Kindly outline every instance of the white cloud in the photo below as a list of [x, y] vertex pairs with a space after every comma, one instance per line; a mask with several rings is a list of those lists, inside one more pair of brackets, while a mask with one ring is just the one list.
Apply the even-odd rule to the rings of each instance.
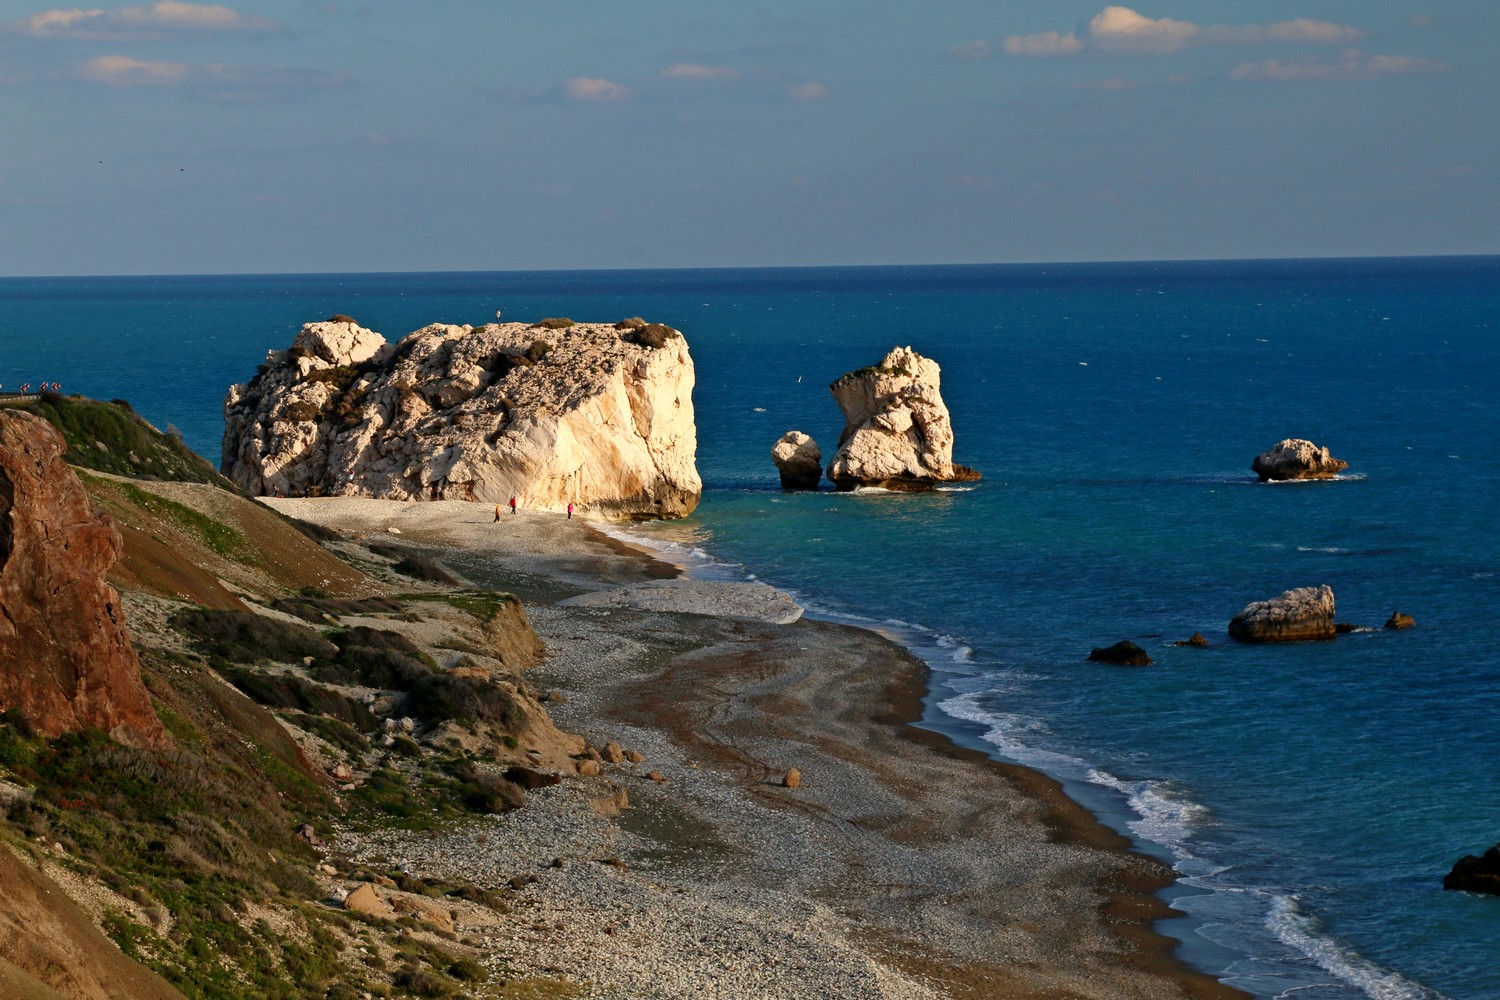
[[117, 89], [152, 88], [180, 88], [194, 97], [217, 101], [245, 103], [298, 97], [309, 93], [346, 86], [349, 82], [346, 78], [322, 71], [250, 65], [193, 65], [181, 62], [140, 60], [124, 55], [106, 55], [92, 59], [76, 68], [73, 75], [84, 81]]
[[786, 92], [789, 98], [796, 102], [803, 103], [821, 100], [828, 96], [828, 90], [824, 85], [816, 81], [807, 81], [791, 85], [786, 88]]
[[678, 63], [666, 67], [659, 71], [658, 76], [662, 78], [684, 80], [731, 81], [739, 79], [741, 73], [734, 68], [690, 63]]
[[1198, 45], [1294, 43], [1325, 44], [1348, 44], [1364, 37], [1360, 29], [1335, 23], [1302, 18], [1262, 25], [1200, 25], [1194, 22], [1167, 18], [1151, 18], [1125, 6], [1110, 5], [1091, 18], [1075, 32], [1063, 33], [1055, 31], [1007, 37], [1002, 44], [1006, 54], [1022, 56], [1056, 56], [1077, 54], [1086, 50], [1144, 55], [1168, 55]]
[[602, 78], [580, 77], [571, 77], [563, 82], [563, 92], [567, 98], [574, 101], [590, 103], [617, 103], [629, 100], [633, 94], [630, 87]]
[[1286, 62], [1274, 59], [1258, 62], [1241, 63], [1230, 72], [1230, 78], [1238, 81], [1253, 82], [1271, 81], [1278, 82], [1362, 80], [1385, 76], [1437, 73], [1447, 69], [1447, 63], [1402, 55], [1370, 55], [1354, 50], [1348, 50], [1336, 61]]
[[1065, 34], [1054, 31], [1021, 36], [1010, 36], [1004, 39], [1003, 44], [1004, 51], [1010, 55], [1045, 57], [1075, 54], [1082, 50], [1085, 43], [1074, 33]]
[[41, 38], [88, 40], [115, 40], [140, 37], [153, 37], [174, 32], [230, 32], [261, 33], [281, 30], [282, 25], [273, 19], [245, 14], [226, 6], [188, 3], [177, 0], [155, 0], [148, 5], [130, 6], [113, 10], [76, 8], [47, 10], [8, 22], [4, 26], [9, 31]]
[[121, 55], [110, 55], [94, 58], [80, 68], [79, 74], [83, 79], [108, 86], [122, 88], [145, 86], [176, 86], [186, 81], [193, 73], [193, 67], [183, 63], [162, 61], [144, 61]]
[[973, 61], [987, 59], [992, 55], [992, 47], [988, 41], [981, 39], [977, 39], [967, 42], [953, 45], [948, 48], [948, 54], [950, 58], [961, 61]]

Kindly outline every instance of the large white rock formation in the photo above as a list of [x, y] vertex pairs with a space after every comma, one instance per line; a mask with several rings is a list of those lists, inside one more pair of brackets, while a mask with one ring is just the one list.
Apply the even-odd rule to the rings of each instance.
[[477, 327], [434, 325], [413, 332], [394, 345], [353, 321], [306, 324], [287, 351], [272, 350], [252, 381], [231, 387], [226, 398], [222, 471], [250, 494], [356, 496], [409, 500], [456, 499], [502, 504], [514, 495], [523, 509], [561, 510], [569, 503], [606, 517], [681, 517], [696, 507], [702, 487], [695, 465], [696, 435], [692, 402], [694, 367], [684, 337], [663, 326], [577, 324], [561, 329], [513, 323]]
[[928, 489], [941, 482], [977, 480], [980, 473], [952, 462], [954, 438], [948, 410], [940, 395], [940, 366], [907, 347], [894, 347], [878, 365], [850, 372], [829, 386], [846, 419], [838, 451], [826, 470], [829, 477], [841, 491], [867, 486], [909, 490]]
[[1332, 456], [1326, 446], [1321, 448], [1309, 440], [1301, 439], [1284, 439], [1269, 450], [1254, 457], [1251, 468], [1262, 482], [1301, 479], [1329, 479], [1348, 468], [1348, 462]]

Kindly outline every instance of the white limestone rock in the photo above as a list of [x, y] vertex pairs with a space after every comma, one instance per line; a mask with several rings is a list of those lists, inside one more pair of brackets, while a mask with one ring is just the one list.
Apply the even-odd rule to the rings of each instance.
[[942, 482], [979, 480], [979, 472], [952, 463], [954, 438], [948, 410], [940, 395], [940, 367], [908, 347], [895, 347], [878, 365], [848, 373], [829, 386], [846, 419], [838, 451], [828, 467], [827, 474], [841, 491], [867, 486], [904, 490], [928, 489]]
[[685, 339], [674, 330], [650, 337], [604, 324], [577, 324], [562, 330], [515, 323], [469, 327], [436, 324], [411, 333], [393, 346], [373, 331], [347, 323], [308, 323], [287, 352], [271, 351], [259, 374], [248, 383], [231, 387], [226, 397], [222, 471], [250, 494], [353, 496], [408, 500], [461, 499], [495, 505], [516, 496], [522, 510], [564, 510], [568, 504], [610, 518], [676, 517], [690, 513], [701, 495], [692, 400], [694, 368]]
[[778, 469], [783, 490], [816, 490], [822, 478], [822, 453], [815, 440], [805, 433], [793, 430], [783, 435], [772, 447], [771, 456]]
[[1329, 479], [1348, 468], [1348, 463], [1331, 455], [1327, 447], [1320, 447], [1306, 439], [1284, 439], [1269, 450], [1255, 457], [1251, 467], [1262, 482], [1301, 479]]
[[1333, 590], [1327, 584], [1314, 587], [1302, 587], [1286, 591], [1278, 597], [1251, 603], [1230, 621], [1229, 630], [1231, 637], [1241, 642], [1263, 643], [1330, 640], [1336, 637], [1335, 615], [1336, 605]]

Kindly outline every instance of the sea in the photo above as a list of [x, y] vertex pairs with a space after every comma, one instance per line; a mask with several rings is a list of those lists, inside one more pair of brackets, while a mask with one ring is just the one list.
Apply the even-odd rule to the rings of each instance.
[[[1500, 995], [1500, 899], [1441, 890], [1454, 860], [1500, 841], [1500, 454], [1500, 256], [1015, 265], [0, 279], [0, 386], [59, 381], [64, 391], [129, 401], [144, 417], [218, 461], [224, 394], [308, 322], [344, 312], [393, 340], [431, 322], [644, 317], [683, 330], [693, 353], [702, 503], [689, 519], [630, 528], [631, 536], [707, 578], [761, 580], [788, 590], [816, 616], [875, 629], [910, 646], [933, 668], [922, 726], [1059, 778], [1071, 796], [1181, 875], [1165, 896], [1186, 916], [1163, 923], [1186, 962], [1258, 997], [1492, 1000]], [[827, 386], [846, 371], [873, 364], [900, 344], [938, 361], [960, 460], [985, 478], [923, 494], [782, 492], [768, 452], [792, 428], [811, 434], [831, 458], [843, 422]], [[1226, 624], [1245, 604], [1320, 583], [1334, 588], [1339, 619], [1357, 627], [1333, 642], [1268, 646], [1235, 644]], [[1284, 438], [1310, 438], [1350, 464], [1334, 481], [1259, 484], [1249, 468], [1254, 456]], [[1125, 639], [1146, 647], [1154, 665], [1126, 669], [1085, 662], [1090, 649]], [[1416, 618], [1408, 631], [1381, 628], [1397, 609]], [[1201, 631], [1208, 648], [1174, 646]]]

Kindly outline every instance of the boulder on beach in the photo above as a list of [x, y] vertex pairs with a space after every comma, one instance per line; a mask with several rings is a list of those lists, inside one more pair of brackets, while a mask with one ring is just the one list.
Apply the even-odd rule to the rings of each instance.
[[1137, 644], [1128, 640], [1123, 640], [1111, 646], [1093, 648], [1086, 661], [1125, 666], [1150, 666], [1153, 662], [1145, 650]]
[[1481, 855], [1468, 855], [1458, 860], [1443, 880], [1443, 889], [1448, 890], [1458, 890], [1500, 895], [1500, 843], [1489, 848]]
[[380, 334], [343, 319], [305, 325], [288, 350], [272, 350], [254, 379], [231, 387], [226, 397], [222, 471], [250, 495], [353, 496], [406, 500], [460, 499], [499, 505], [516, 496], [522, 510], [564, 510], [570, 503], [597, 515], [622, 518], [677, 517], [692, 512], [701, 494], [693, 407], [694, 367], [685, 339], [673, 329], [655, 324], [638, 329], [558, 320], [540, 324], [430, 325], [390, 345]]
[[1308, 479], [1328, 479], [1348, 468], [1348, 463], [1332, 456], [1327, 447], [1320, 447], [1305, 439], [1284, 439], [1267, 451], [1256, 456], [1251, 467], [1262, 482]]
[[979, 480], [980, 473], [952, 462], [954, 439], [949, 412], [940, 395], [940, 367], [908, 347], [894, 347], [878, 365], [849, 372], [829, 386], [846, 420], [837, 451], [826, 472], [838, 489], [847, 491], [863, 486], [900, 490], [925, 490], [946, 482]]
[[1229, 622], [1229, 635], [1238, 641], [1250, 643], [1288, 642], [1332, 639], [1337, 635], [1334, 621], [1335, 601], [1333, 591], [1326, 584], [1315, 587], [1303, 587], [1286, 591], [1278, 597], [1249, 604]]
[[780, 475], [781, 487], [786, 490], [816, 490], [822, 478], [822, 453], [815, 440], [805, 433], [793, 430], [786, 433], [772, 446], [771, 455]]

